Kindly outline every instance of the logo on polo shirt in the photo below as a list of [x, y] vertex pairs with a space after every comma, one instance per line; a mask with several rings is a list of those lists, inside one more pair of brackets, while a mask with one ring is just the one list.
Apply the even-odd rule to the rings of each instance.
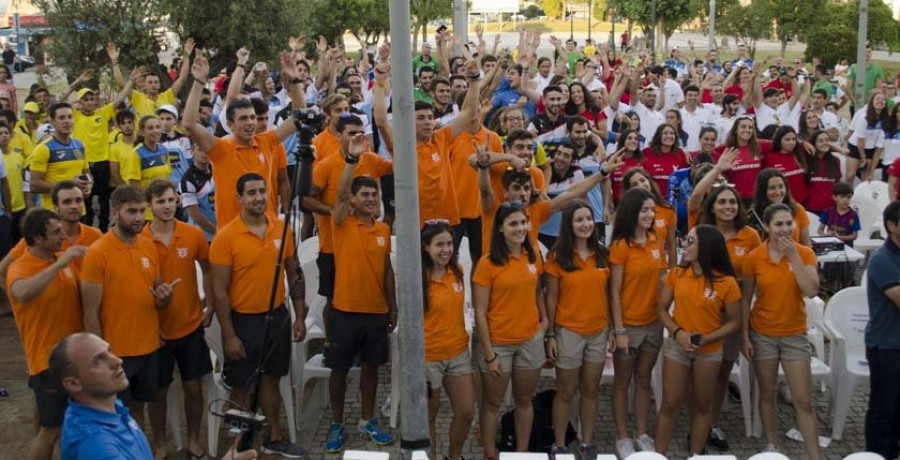
[[746, 254], [746, 250], [745, 247], [741, 246], [736, 246], [735, 249], [735, 255], [739, 257], [741, 257], [745, 255]]
[[274, 239], [273, 242], [274, 246], [278, 249], [282, 248], [281, 247], [282, 241], [281, 239]]
[[385, 246], [386, 242], [386, 241], [385, 237], [378, 236], [377, 238], [376, 236], [376, 241], [378, 246], [381, 247]]
[[64, 270], [65, 275], [69, 278], [74, 278], [74, 275], [70, 267], [66, 267]]
[[461, 283], [458, 282], [453, 284], [454, 289], [456, 293], [461, 293], [463, 292], [463, 288], [462, 283]]
[[188, 254], [188, 249], [186, 248], [180, 247], [178, 248], [177, 249], [177, 253], [178, 257], [182, 259], [186, 258]]
[[150, 260], [146, 257], [141, 257], [141, 261], [143, 268], [147, 269], [150, 268]]
[[265, 163], [265, 157], [263, 153], [261, 151], [258, 155], [258, 160], [259, 158], [260, 163]]
[[660, 253], [659, 249], [652, 249], [651, 252], [652, 257], [655, 259], [660, 259]]
[[713, 299], [715, 296], [715, 294], [714, 290], [708, 287], [706, 287], [704, 293], [704, 297], [707, 299]]
[[665, 221], [664, 219], [655, 219], [655, 223], [656, 227], [661, 227], [659, 228], [665, 227], [666, 222]]
[[436, 163], [440, 162], [441, 159], [439, 154], [435, 152], [435, 153], [432, 154], [432, 160]]
[[528, 264], [527, 266], [529, 271], [533, 274], [537, 273], [537, 269], [535, 264]]

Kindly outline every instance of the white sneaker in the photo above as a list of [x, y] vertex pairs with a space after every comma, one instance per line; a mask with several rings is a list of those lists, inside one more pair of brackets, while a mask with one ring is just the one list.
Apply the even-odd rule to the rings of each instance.
[[634, 442], [631, 438], [625, 438], [617, 440], [616, 445], [616, 450], [621, 460], [625, 460], [629, 456], [635, 453], [635, 449]]
[[637, 446], [641, 451], [654, 452], [656, 451], [655, 444], [654, 440], [646, 434], [641, 434], [636, 440]]

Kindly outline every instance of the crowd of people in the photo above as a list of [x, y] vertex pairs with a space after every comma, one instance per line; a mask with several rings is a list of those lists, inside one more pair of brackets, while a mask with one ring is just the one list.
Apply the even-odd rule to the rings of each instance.
[[[805, 298], [819, 294], [820, 282], [811, 236], [830, 235], [852, 245], [862, 227], [850, 203], [856, 181], [886, 180], [892, 203], [884, 210], [885, 246], [871, 258], [881, 269], [869, 279], [870, 303], [881, 306], [881, 323], [900, 325], [900, 268], [900, 95], [868, 52], [864, 97], [854, 97], [855, 66], [831, 69], [823, 62], [754, 61], [740, 44], [737, 59], [721, 61], [715, 49], [702, 59], [677, 47], [664, 62], [654, 63], [646, 52], [565, 41], [522, 30], [513, 49], [487, 46], [480, 27], [471, 46], [444, 29], [412, 59], [416, 88], [392, 88], [389, 42], [355, 59], [320, 37], [308, 56], [304, 37], [292, 38], [275, 71], [242, 48], [217, 77], [200, 49], [188, 38], [171, 75], [140, 67], [123, 74], [116, 44], [105, 47], [119, 92], [103, 101], [88, 69], [59, 95], [33, 87], [19, 115], [15, 96], [0, 91], [0, 246], [3, 301], [9, 303], [22, 341], [40, 426], [29, 457], [48, 460], [59, 443], [63, 459], [166, 457], [167, 392], [179, 367], [190, 458], [207, 456], [200, 431], [204, 414], [203, 377], [213, 371], [205, 335], [211, 321], [220, 325], [224, 379], [236, 407], [246, 408], [254, 390], [268, 425], [262, 434], [261, 452], [302, 459], [305, 452], [281, 430], [279, 380], [290, 372], [292, 343], [305, 340], [308, 309], [296, 241], [317, 237], [318, 294], [327, 299], [322, 314], [332, 419], [324, 451], [343, 451], [348, 371], [360, 368], [361, 418], [352, 430], [378, 446], [392, 445], [395, 436], [380, 425], [375, 408], [379, 368], [389, 361], [390, 338], [398, 320], [391, 242], [394, 209], [392, 91], [414, 92], [426, 366], [432, 441], [451, 460], [459, 460], [477, 414], [484, 459], [496, 459], [500, 409], [511, 384], [516, 450], [527, 451], [535, 417], [532, 404], [542, 367], [556, 367], [552, 456], [567, 451], [566, 430], [577, 394], [581, 424], [574, 450], [580, 459], [595, 458], [599, 384], [609, 355], [615, 371], [611, 401], [616, 443], [605, 447], [624, 458], [637, 450], [667, 453], [684, 400], [690, 409], [689, 455], [730, 447], [718, 422], [732, 368], [741, 355], [752, 362], [759, 384], [761, 417], [768, 451], [779, 451], [776, 417], [779, 366], [783, 369], [809, 459], [822, 459], [812, 398]], [[871, 400], [883, 402], [866, 417], [867, 448], [894, 459], [900, 452], [891, 428], [898, 421], [896, 390], [873, 384]], [[291, 199], [300, 142], [296, 109], [319, 108], [325, 126], [312, 142], [315, 156], [308, 194]], [[896, 340], [883, 331], [866, 336], [885, 381], [896, 373]], [[662, 407], [651, 427], [651, 373], [662, 353]], [[436, 418], [444, 392], [453, 408], [448, 440], [435, 436]], [[278, 217], [296, 205], [302, 213], [298, 229]], [[628, 421], [629, 393], [633, 390], [634, 424]], [[0, 65], [0, 84], [7, 84], [11, 72]], [[552, 55], [538, 56], [542, 43], [552, 44]], [[251, 459], [255, 452], [232, 452], [228, 456]]]

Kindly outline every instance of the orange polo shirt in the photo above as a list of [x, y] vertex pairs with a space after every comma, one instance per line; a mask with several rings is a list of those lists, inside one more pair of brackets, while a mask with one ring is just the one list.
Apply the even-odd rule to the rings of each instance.
[[655, 233], [649, 232], [645, 244], [628, 243], [625, 239], [620, 239], [613, 242], [610, 248], [610, 264], [624, 266], [623, 282], [621, 292], [612, 295], [620, 295], [623, 320], [625, 326], [640, 326], [649, 324], [659, 320], [655, 310], [658, 297], [658, 288], [661, 272], [667, 268], [666, 259], [663, 248], [663, 243]]
[[457, 225], [460, 221], [460, 217], [450, 159], [450, 151], [454, 141], [451, 125], [438, 130], [427, 142], [417, 144], [418, 185], [420, 212], [420, 226], [424, 225], [425, 221], [436, 219], [444, 219], [449, 221], [450, 225]]
[[151, 291], [160, 275], [160, 267], [156, 251], [151, 241], [141, 236], [137, 237], [132, 245], [124, 242], [111, 230], [91, 246], [83, 261], [81, 275], [83, 281], [102, 285], [103, 290], [99, 315], [103, 337], [112, 347], [118, 356], [131, 357], [149, 354], [159, 348], [159, 316], [156, 306], [156, 301]]
[[174, 290], [172, 302], [169, 306], [159, 311], [160, 323], [160, 335], [165, 340], [175, 340], [186, 336], [196, 330], [202, 322], [202, 306], [200, 301], [195, 261], [207, 261], [209, 257], [209, 247], [204, 232], [196, 227], [176, 220], [174, 233], [168, 246], [155, 239], [148, 223], [141, 235], [153, 242], [159, 260], [163, 282], [170, 283], [177, 279], [182, 280]]
[[341, 147], [341, 143], [337, 136], [334, 135], [329, 128], [327, 128], [313, 138], [312, 143], [315, 148], [315, 160], [314, 165], [318, 167], [318, 163], [331, 156], [338, 153]]
[[343, 222], [337, 224], [332, 219], [332, 227], [334, 242], [336, 273], [333, 307], [344, 312], [357, 313], [382, 314], [388, 313], [389, 308], [384, 287], [387, 259], [391, 251], [390, 229], [385, 223], [376, 221], [371, 225], [349, 213]]
[[[227, 266], [231, 268], [231, 277], [228, 293], [232, 311], [245, 314], [258, 314], [267, 312], [275, 266], [281, 245], [286, 244], [283, 261], [295, 255], [294, 239], [289, 227], [283, 243], [281, 239], [284, 221], [267, 215], [268, 224], [263, 238], [249, 230], [243, 219], [239, 216], [218, 230], [210, 248], [210, 263], [214, 265]], [[286, 302], [285, 282], [279, 282], [276, 289], [275, 308]]]
[[566, 271], [561, 267], [554, 254], [551, 254], [546, 266], [546, 273], [550, 276], [559, 280], [559, 291], [555, 319], [556, 324], [585, 336], [596, 334], [607, 327], [609, 307], [606, 294], [610, 271], [609, 267], [596, 267], [596, 255], [592, 254], [586, 261], [577, 252], [572, 256], [577, 269], [573, 271]]
[[537, 305], [537, 288], [542, 267], [540, 255], [536, 254], [535, 263], [529, 262], [528, 254], [524, 252], [519, 257], [510, 255], [506, 265], [494, 265], [487, 254], [481, 258], [472, 277], [472, 283], [489, 289], [490, 295], [487, 313], [487, 319], [491, 342], [497, 344], [511, 344], [520, 343], [530, 340], [540, 328], [540, 318]]
[[223, 138], [216, 138], [213, 146], [207, 153], [213, 166], [212, 171], [216, 189], [216, 227], [220, 229], [240, 214], [241, 210], [236, 187], [238, 179], [244, 174], [252, 172], [259, 174], [266, 180], [268, 202], [266, 212], [277, 216], [278, 206], [278, 171], [285, 170], [287, 166], [282, 144], [278, 141], [274, 131], [270, 130], [254, 136], [252, 143], [248, 146], [241, 145], [233, 135]]
[[762, 243], [757, 231], [749, 226], [744, 226], [735, 236], [726, 240], [726, 244], [731, 262], [736, 274], [742, 273], [741, 268], [747, 256]]
[[[502, 201], [506, 200], [506, 191], [503, 186], [502, 179], [504, 174], [510, 167], [508, 163], [499, 163], [492, 165], [490, 170], [491, 180], [491, 184], [494, 195], [494, 202]], [[534, 166], [529, 166], [528, 171], [532, 178], [534, 190], [538, 191], [544, 196], [547, 191], [546, 181], [542, 170]]]
[[[677, 227], [677, 219], [675, 211], [670, 207], [666, 206], [656, 205], [655, 210], [655, 214], [654, 229], [661, 240], [664, 249], [666, 245], [670, 234], [675, 234]], [[665, 252], [667, 260], [668, 254], [669, 253]]]
[[796, 210], [793, 216], [794, 218], [794, 230], [792, 236], [795, 242], [800, 242], [800, 234], [802, 229], [809, 227], [810, 223], [809, 217], [807, 213], [805, 208], [799, 203], [795, 203]]
[[[337, 200], [338, 186], [346, 164], [344, 157], [340, 153], [328, 157], [317, 163], [313, 171], [313, 185], [321, 190], [318, 199], [328, 206], [334, 206]], [[392, 162], [372, 152], [366, 152], [360, 158], [354, 171], [353, 178], [367, 176], [377, 179], [385, 175], [393, 174]], [[327, 253], [334, 253], [331, 225], [332, 221], [330, 214], [326, 215], [314, 213], [318, 231], [320, 252]]]
[[[781, 337], [806, 333], [807, 327], [807, 315], [803, 294], [796, 282], [794, 270], [785, 256], [777, 263], [769, 257], [768, 244], [764, 243], [749, 254], [743, 263], [743, 275], [756, 281], [756, 300], [750, 312], [750, 326], [756, 332], [764, 335]], [[816, 265], [815, 253], [807, 247], [798, 244], [797, 249], [804, 265]]]
[[[538, 239], [538, 234], [540, 225], [549, 220], [550, 212], [549, 201], [540, 201], [530, 204], [526, 209], [526, 214], [529, 220], [531, 226], [529, 230], [529, 238], [532, 245], [535, 250], [539, 250]], [[492, 234], [492, 230], [494, 219], [499, 208], [499, 203], [495, 201], [495, 204], [491, 210], [482, 214], [482, 252], [484, 256], [490, 252], [490, 245]]]
[[[62, 242], [60, 253], [65, 252], [69, 247], [78, 245], [88, 247], [104, 235], [99, 229], [79, 223], [78, 225], [80, 230], [74, 241], [67, 237]], [[14, 261], [24, 254], [27, 248], [24, 238], [17, 243], [9, 253]], [[80, 269], [82, 263], [82, 259], [74, 258], [71, 263], [76, 269]]]
[[463, 280], [457, 278], [449, 268], [441, 279], [430, 277], [428, 288], [428, 306], [425, 313], [424, 324], [425, 350], [426, 361], [432, 362], [452, 359], [462, 353], [468, 348], [469, 336], [465, 327], [464, 307], [465, 301], [465, 289]]
[[[708, 334], [713, 332], [723, 326], [722, 314], [726, 306], [740, 301], [741, 295], [740, 287], [734, 277], [724, 276], [714, 280], [711, 288], [705, 276], [695, 275], [691, 267], [676, 267], [665, 276], [664, 281], [669, 288], [673, 290], [675, 307], [672, 315], [674, 322], [681, 328], [695, 333]], [[722, 349], [723, 340], [705, 344], [698, 349], [697, 353], [711, 353]]]
[[[18, 302], [13, 296], [9, 295], [20, 339], [24, 348], [29, 375], [36, 375], [48, 369], [48, 358], [54, 346], [61, 340], [70, 334], [84, 330], [77, 269], [71, 264], [62, 270], [58, 271], [54, 278], [38, 296], [25, 303]], [[33, 277], [55, 263], [55, 259], [40, 259], [27, 250], [9, 266], [5, 288], [8, 294], [15, 282]]]
[[477, 170], [472, 168], [468, 163], [468, 159], [471, 155], [476, 153], [476, 145], [487, 145], [488, 150], [492, 152], [502, 152], [502, 142], [500, 136], [482, 126], [479, 132], [474, 135], [467, 132], [461, 133], [455, 140], [450, 151], [451, 166], [458, 207], [461, 218], [475, 219], [481, 216], [481, 199], [477, 179]]

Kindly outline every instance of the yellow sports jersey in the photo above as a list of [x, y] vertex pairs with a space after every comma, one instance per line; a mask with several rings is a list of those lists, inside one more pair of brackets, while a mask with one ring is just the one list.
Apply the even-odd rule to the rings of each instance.
[[120, 174], [126, 183], [131, 180], [135, 180], [140, 181], [140, 187], [146, 187], [153, 179], [168, 179], [171, 169], [168, 160], [168, 151], [163, 145], [157, 145], [156, 150], [151, 150], [142, 143], [127, 153], [120, 154]]
[[[84, 146], [82, 142], [72, 137], [68, 144], [63, 144], [53, 136], [47, 141], [35, 147], [29, 161], [29, 167], [32, 172], [41, 172], [45, 173], [44, 179], [52, 184], [65, 180], [71, 180], [84, 173], [88, 168], [88, 164], [85, 159]], [[53, 208], [50, 193], [40, 193], [41, 205], [48, 210]]]
[[2, 154], [4, 164], [7, 171], [7, 178], [11, 196], [12, 212], [18, 212], [26, 208], [23, 189], [23, 183], [25, 163], [24, 155], [20, 152], [10, 149], [9, 153]]
[[11, 151], [20, 153], [27, 160], [31, 155], [34, 148], [34, 144], [30, 136], [19, 131], [15, 131], [10, 139], [8, 147]]
[[120, 136], [120, 138], [109, 146], [109, 161], [112, 162], [118, 163], [122, 162], [122, 158], [126, 156], [134, 150], [134, 145], [123, 142]]
[[34, 139], [35, 132], [29, 130], [26, 123], [24, 119], [21, 119], [16, 122], [14, 129], [15, 132], [20, 133], [30, 138], [33, 144], [35, 141], [35, 137]]
[[94, 111], [92, 115], [86, 115], [77, 110], [74, 113], [74, 130], [72, 136], [84, 143], [86, 155], [86, 160], [90, 163], [107, 161], [109, 157], [109, 141], [108, 136], [110, 119], [114, 118], [116, 113], [112, 104], [108, 104]]
[[146, 94], [136, 90], [132, 92], [130, 99], [131, 104], [134, 108], [136, 117], [136, 122], [140, 120], [143, 116], [150, 115], [154, 115], [156, 109], [163, 105], [175, 105], [175, 96], [172, 90], [170, 89], [160, 93], [155, 101], [150, 99]]

